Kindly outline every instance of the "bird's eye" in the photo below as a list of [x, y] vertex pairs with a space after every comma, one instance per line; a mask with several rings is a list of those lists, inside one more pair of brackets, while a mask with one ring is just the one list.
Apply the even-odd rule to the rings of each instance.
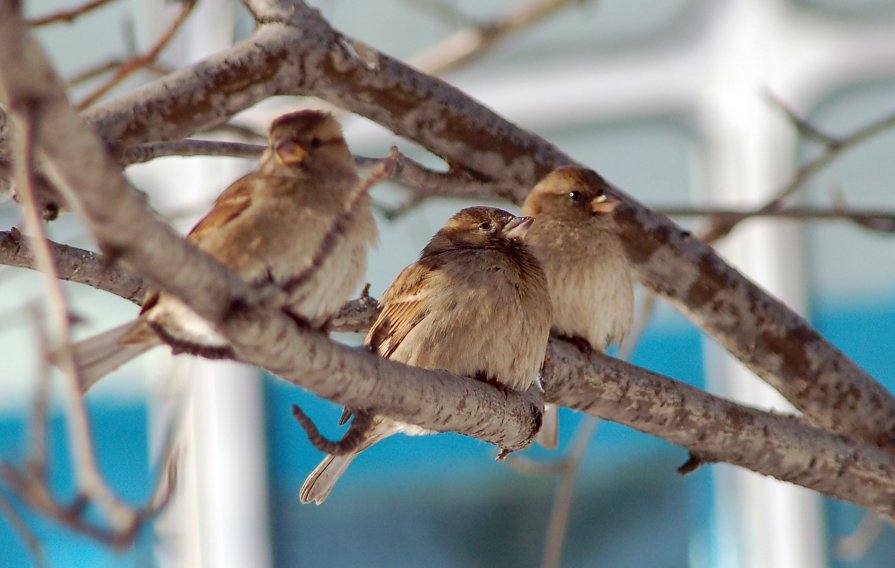
[[479, 224], [478, 229], [483, 232], [489, 232], [491, 231], [493, 227], [491, 223], [486, 221]]
[[321, 146], [322, 142], [319, 137], [313, 137], [311, 141], [311, 147], [314, 148], [318, 148]]
[[582, 197], [582, 193], [580, 191], [574, 190], [576, 191], [571, 191], [568, 195], [571, 200], [575, 202], [579, 202], [580, 201]]

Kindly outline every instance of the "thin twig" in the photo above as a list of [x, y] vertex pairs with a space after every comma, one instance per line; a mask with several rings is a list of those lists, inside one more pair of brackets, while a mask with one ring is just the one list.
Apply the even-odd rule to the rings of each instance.
[[218, 156], [257, 159], [265, 150], [266, 146], [236, 142], [188, 139], [169, 141], [135, 145], [127, 148], [124, 152], [121, 161], [123, 166], [147, 162], [160, 157], [181, 156]]
[[[548, 525], [542, 564], [543, 568], [552, 568], [560, 566], [571, 507], [575, 479], [582, 459], [599, 420], [595, 417], [587, 416], [578, 428], [572, 449], [566, 459], [567, 463], [562, 475], [554, 500]], [[638, 316], [633, 325], [631, 330], [619, 348], [618, 359], [629, 360], [647, 327], [657, 306], [655, 294], [648, 292], [642, 298]]]
[[78, 367], [68, 346], [71, 334], [71, 319], [67, 303], [35, 201], [32, 170], [27, 166], [33, 162], [34, 156], [33, 131], [35, 118], [30, 109], [22, 115], [21, 157], [16, 166], [16, 178], [25, 222], [31, 236], [31, 245], [36, 267], [45, 275], [48, 312], [51, 325], [51, 345], [60, 350], [59, 365], [67, 379], [66, 401], [69, 439], [77, 484], [84, 493], [95, 501], [100, 509], [114, 527], [121, 532], [131, 529], [135, 520], [134, 512], [121, 502], [107, 486], [98, 468], [92, 441], [90, 424], [78, 386], [80, 382]]
[[78, 106], [78, 110], [83, 110], [91, 106], [132, 73], [154, 61], [171, 40], [187, 18], [196, 4], [197, 0], [182, 0], [183, 4], [180, 12], [177, 17], [147, 53], [131, 58], [124, 63], [111, 78], [83, 100]]
[[49, 564], [43, 551], [42, 543], [30, 529], [27, 524], [8, 498], [3, 492], [0, 492], [0, 512], [9, 519], [10, 524], [22, 539], [33, 557], [35, 565], [39, 568], [49, 568]]
[[[106, 62], [88, 68], [70, 77], [66, 81], [67, 87], [73, 87], [101, 76], [120, 68], [126, 64], [127, 60], [113, 59]], [[157, 76], [163, 76], [171, 73], [173, 69], [155, 62], [149, 62], [142, 66], [142, 69], [148, 71]]]
[[560, 568], [574, 490], [575, 480], [582, 459], [596, 430], [599, 421], [596, 417], [586, 416], [576, 431], [566, 468], [560, 480], [552, 508], [545, 538], [545, 546], [541, 564], [542, 568]]
[[29, 459], [28, 468], [32, 476], [45, 481], [48, 467], [48, 429], [51, 368], [49, 361], [49, 340], [42, 321], [40, 308], [33, 304], [30, 310], [35, 328], [36, 342], [39, 347], [37, 385], [35, 391], [29, 430]]
[[[707, 243], [712, 243], [725, 236], [739, 223], [748, 218], [771, 213], [783, 209], [788, 198], [797, 191], [810, 179], [835, 160], [840, 154], [881, 133], [895, 126], [895, 112], [868, 125], [839, 140], [834, 144], [826, 146], [826, 151], [816, 158], [801, 165], [790, 180], [776, 192], [775, 196], [764, 204], [746, 215], [733, 218], [717, 218], [711, 219], [707, 228], [701, 232], [700, 238]], [[802, 130], [797, 124], [796, 129]]]
[[874, 231], [888, 233], [895, 232], [895, 211], [860, 209], [850, 209], [840, 202], [831, 207], [792, 206], [781, 209], [762, 211], [735, 209], [705, 208], [695, 207], [659, 207], [656, 211], [671, 217], [713, 217], [726, 225], [735, 224], [747, 218], [771, 218], [804, 221], [822, 221], [839, 220], [852, 222], [860, 226]]
[[62, 22], [70, 23], [75, 19], [85, 14], [113, 1], [114, 0], [92, 0], [74, 9], [61, 11], [50, 14], [46, 16], [26, 20], [26, 24], [33, 27]]
[[378, 165], [370, 171], [367, 177], [357, 183], [347, 201], [344, 209], [321, 239], [316, 251], [307, 267], [300, 273], [284, 282], [281, 287], [287, 294], [291, 294], [305, 285], [317, 271], [336, 245], [339, 235], [343, 233], [345, 224], [351, 220], [357, 207], [361, 204], [372, 186], [384, 179], [393, 168], [394, 160], [391, 156], [382, 159]]
[[765, 95], [771, 103], [782, 111], [790, 122], [795, 126], [799, 134], [804, 137], [820, 143], [829, 148], [840, 145], [843, 142], [837, 138], [822, 132], [818, 127], [795, 112], [796, 111], [775, 94], [768, 90]]
[[865, 511], [861, 521], [852, 533], [839, 539], [836, 545], [836, 555], [838, 559], [847, 562], [852, 562], [866, 555], [869, 550], [878, 539], [886, 523], [880, 515], [873, 511]]
[[421, 71], [435, 75], [456, 67], [482, 55], [497, 42], [512, 33], [521, 30], [563, 7], [569, 4], [574, 0], [536, 0], [521, 6], [515, 6], [504, 14], [488, 23], [476, 24], [470, 18], [462, 17], [471, 25], [460, 30], [416, 56], [410, 59], [409, 64]]

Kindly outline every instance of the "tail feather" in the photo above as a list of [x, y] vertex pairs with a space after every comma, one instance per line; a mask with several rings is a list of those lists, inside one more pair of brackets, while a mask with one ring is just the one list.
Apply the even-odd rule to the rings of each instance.
[[340, 456], [328, 455], [310, 474], [302, 486], [299, 495], [301, 502], [306, 504], [314, 501], [318, 506], [327, 499], [335, 484], [358, 454], [354, 453]]
[[[106, 375], [126, 363], [159, 344], [159, 342], [150, 340], [146, 342], [134, 343], [122, 343], [121, 340], [142, 322], [136, 321], [131, 321], [112, 329], [73, 344], [69, 348], [80, 371], [81, 389], [82, 394], [86, 393], [93, 385]], [[51, 360], [54, 364], [58, 364], [59, 352], [54, 352], [51, 356]]]
[[430, 433], [417, 427], [398, 422], [378, 415], [373, 417], [373, 424], [367, 432], [366, 438], [354, 452], [340, 456], [328, 455], [312, 472], [303, 484], [299, 494], [301, 502], [306, 504], [314, 501], [318, 506], [327, 499], [335, 484], [359, 453], [376, 443], [390, 436], [400, 432], [412, 435]]
[[558, 407], [554, 404], [545, 404], [541, 429], [540, 429], [535, 438], [536, 442], [546, 449], [550, 450], [558, 448]]

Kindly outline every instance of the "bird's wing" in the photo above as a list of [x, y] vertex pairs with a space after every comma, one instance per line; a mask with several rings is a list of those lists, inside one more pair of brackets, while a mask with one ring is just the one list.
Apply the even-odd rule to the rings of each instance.
[[434, 271], [432, 266], [425, 266], [419, 263], [414, 263], [403, 270], [383, 296], [380, 302], [382, 309], [379, 316], [367, 336], [364, 344], [371, 347], [382, 357], [389, 358], [395, 351], [406, 337], [428, 314], [430, 309], [431, 281]]
[[252, 202], [252, 195], [255, 189], [255, 178], [249, 174], [230, 185], [216, 200], [212, 208], [192, 229], [187, 236], [187, 240], [195, 244], [200, 244], [206, 235], [219, 229], [245, 212]]

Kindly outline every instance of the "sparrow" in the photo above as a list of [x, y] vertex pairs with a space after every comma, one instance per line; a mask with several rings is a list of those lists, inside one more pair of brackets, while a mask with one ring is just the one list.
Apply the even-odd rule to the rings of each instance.
[[[367, 192], [362, 190], [356, 167], [337, 121], [329, 114], [306, 109], [274, 119], [269, 131], [269, 144], [255, 169], [229, 186], [216, 200], [211, 210], [190, 230], [186, 240], [228, 267], [252, 286], [279, 286], [285, 293], [285, 311], [298, 322], [321, 329], [357, 288], [365, 274], [367, 250], [377, 242], [377, 230]], [[222, 335], [181, 301], [165, 292], [151, 291], [146, 295], [139, 318], [70, 346], [80, 369], [83, 392], [117, 367], [158, 345], [169, 344], [175, 353], [184, 352], [212, 358], [232, 357], [232, 351]]]
[[[505, 390], [526, 391], [538, 378], [544, 359], [552, 317], [546, 274], [523, 240], [534, 222], [530, 217], [518, 217], [499, 209], [487, 207], [470, 207], [457, 212], [423, 249], [418, 261], [404, 268], [380, 299], [381, 312], [363, 343], [380, 356], [407, 364], [429, 369], [439, 369], [485, 381]], [[327, 456], [308, 477], [300, 491], [301, 502], [323, 504], [336, 482], [359, 452], [387, 437], [400, 432], [413, 435], [430, 433], [424, 429], [364, 411], [355, 411], [352, 426], [364, 424], [359, 439], [347, 452]], [[299, 416], [300, 410], [293, 406], [293, 411], [311, 437], [311, 432]]]
[[[622, 201], [605, 193], [608, 185], [599, 175], [591, 170], [574, 166], [565, 166], [552, 171], [534, 186], [522, 206], [522, 214], [536, 217], [526, 240], [541, 263], [547, 276], [553, 311], [552, 333], [570, 340], [579, 347], [602, 351], [608, 346], [621, 341], [631, 327], [633, 310], [633, 291], [630, 267], [612, 213]], [[554, 449], [558, 442], [558, 424], [556, 406], [548, 404], [545, 410], [544, 423], [536, 440], [543, 446]]]

